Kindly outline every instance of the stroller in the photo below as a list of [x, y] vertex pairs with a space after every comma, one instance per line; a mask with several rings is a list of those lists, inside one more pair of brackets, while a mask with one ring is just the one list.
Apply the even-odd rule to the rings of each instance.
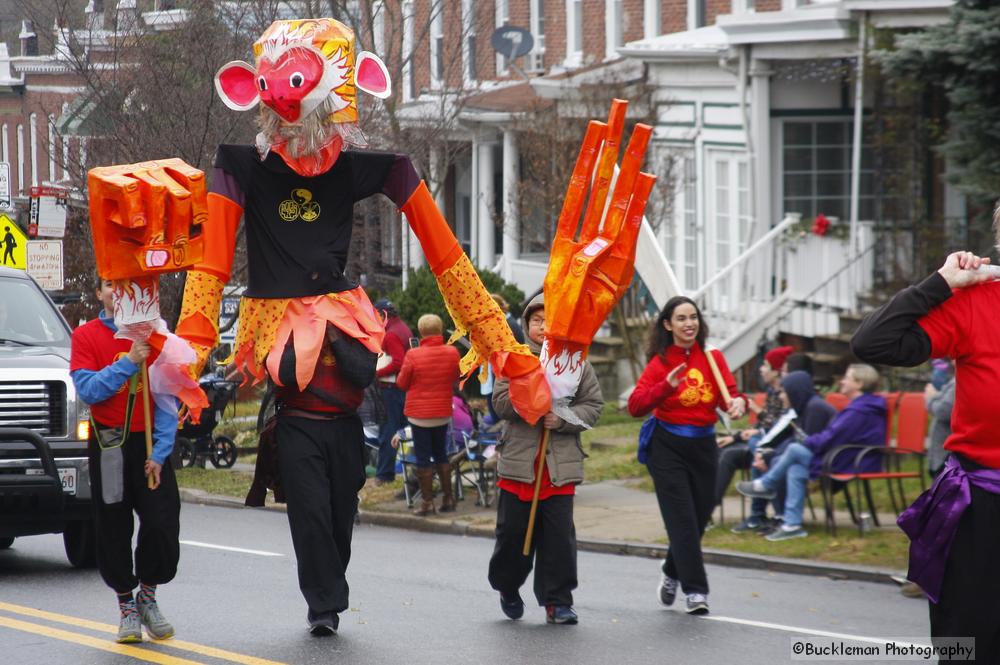
[[206, 375], [198, 382], [209, 400], [209, 407], [202, 412], [200, 423], [196, 424], [186, 421], [178, 431], [175, 445], [176, 467], [190, 467], [207, 459], [216, 468], [231, 468], [237, 460], [237, 450], [235, 442], [229, 437], [220, 435], [213, 438], [212, 434], [228, 404], [234, 399], [239, 382], [226, 380], [212, 375]]

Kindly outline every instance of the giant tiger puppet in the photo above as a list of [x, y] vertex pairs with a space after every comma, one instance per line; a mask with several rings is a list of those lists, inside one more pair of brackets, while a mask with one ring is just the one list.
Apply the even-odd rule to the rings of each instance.
[[[338, 614], [348, 607], [347, 567], [358, 491], [364, 483], [361, 427], [354, 413], [374, 375], [374, 358], [381, 350], [383, 323], [363, 290], [343, 274], [351, 239], [353, 203], [379, 192], [401, 209], [418, 239], [459, 334], [468, 334], [472, 347], [460, 363], [466, 375], [489, 360], [496, 375], [509, 378], [511, 399], [524, 418], [533, 423], [572, 396], [574, 379], [595, 331], [631, 280], [636, 236], [653, 178], [638, 172], [649, 136], [648, 127], [633, 136], [610, 202], [605, 205], [616, 160], [625, 104], [618, 101], [609, 123], [591, 122], [567, 196], [546, 284], [547, 308], [566, 313], [553, 319], [547, 372], [513, 334], [406, 155], [364, 150], [365, 140], [357, 125], [357, 91], [384, 98], [392, 93], [387, 69], [375, 54], [356, 51], [353, 31], [333, 19], [275, 21], [252, 46], [256, 64], [230, 62], [216, 74], [216, 89], [226, 106], [243, 112], [261, 104], [256, 145], [219, 145], [207, 197], [208, 219], [197, 232], [204, 237], [204, 253], [188, 273], [177, 334], [189, 342], [199, 356], [191, 372], [197, 376], [218, 339], [218, 318], [223, 287], [230, 277], [237, 227], [242, 217], [246, 225], [248, 284], [242, 300], [232, 362], [257, 382], [269, 377], [277, 387], [278, 415], [275, 419], [277, 478], [260, 471], [267, 452], [262, 446], [255, 487], [264, 482], [286, 501], [301, 590], [307, 602], [310, 631], [326, 635], [338, 629]], [[136, 207], [136, 190], [154, 169], [160, 181], [172, 181], [166, 195], [184, 187], [168, 165], [148, 163], [96, 169], [91, 174], [92, 211], [103, 209], [95, 196]], [[598, 166], [587, 214], [594, 222], [575, 240], [575, 230], [596, 161]], [[252, 492], [247, 503], [261, 506], [263, 495]], [[92, 221], [93, 225], [121, 223], [120, 218]], [[142, 207], [154, 207], [142, 189]], [[132, 212], [155, 216], [155, 210]]]

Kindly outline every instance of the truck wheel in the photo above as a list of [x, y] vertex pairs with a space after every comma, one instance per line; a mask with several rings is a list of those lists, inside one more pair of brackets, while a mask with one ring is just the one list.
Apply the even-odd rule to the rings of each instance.
[[15, 539], [14, 537], [7, 537], [5, 538], [0, 538], [0, 550], [7, 549], [11, 547]]
[[90, 568], [96, 566], [96, 536], [94, 523], [91, 519], [81, 521], [72, 521], [67, 523], [63, 535], [64, 545], [68, 560], [75, 568]]

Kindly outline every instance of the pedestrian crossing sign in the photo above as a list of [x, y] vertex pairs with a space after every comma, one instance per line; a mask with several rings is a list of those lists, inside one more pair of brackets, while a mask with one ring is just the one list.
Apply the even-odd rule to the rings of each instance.
[[7, 214], [0, 214], [0, 265], [26, 271], [26, 254], [27, 236], [16, 223]]

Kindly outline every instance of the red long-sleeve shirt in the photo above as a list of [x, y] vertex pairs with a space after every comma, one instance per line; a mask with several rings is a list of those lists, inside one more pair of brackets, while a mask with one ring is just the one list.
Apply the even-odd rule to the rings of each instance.
[[[650, 360], [628, 401], [628, 409], [631, 415], [638, 417], [653, 411], [656, 417], [669, 423], [702, 426], [712, 425], [717, 421], [716, 406], [725, 408], [721, 393], [714, 379], [707, 359], [699, 344], [687, 349], [672, 344], [662, 353]], [[744, 396], [737, 391], [736, 383], [721, 352], [712, 349], [713, 356], [732, 399]], [[682, 363], [688, 363], [679, 385], [675, 389], [667, 380], [670, 371]]]

